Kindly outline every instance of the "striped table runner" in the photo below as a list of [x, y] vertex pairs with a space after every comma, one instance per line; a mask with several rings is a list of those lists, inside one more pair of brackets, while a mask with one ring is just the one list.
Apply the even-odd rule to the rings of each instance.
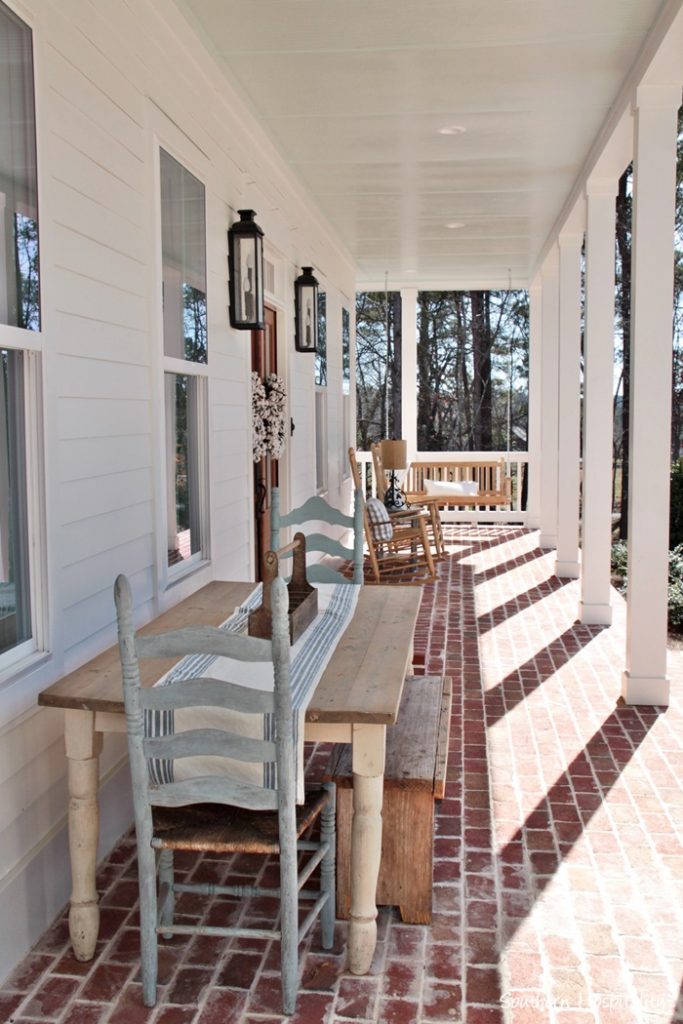
[[[346, 583], [318, 585], [318, 615], [290, 649], [290, 678], [295, 716], [297, 799], [302, 803], [304, 798], [303, 746], [304, 715], [316, 687], [341, 637], [352, 619], [358, 599], [358, 586]], [[170, 735], [193, 728], [224, 727], [246, 736], [271, 739], [274, 731], [274, 715], [245, 714], [217, 709], [192, 708], [145, 715], [145, 734], [149, 737]], [[156, 783], [178, 781], [196, 776], [216, 773], [225, 774], [237, 780], [272, 789], [277, 785], [275, 765], [249, 764], [225, 757], [208, 756], [184, 758], [174, 761], [154, 759], [148, 762], [151, 780]], [[244, 663], [227, 658], [196, 655], [184, 658], [154, 685], [167, 686], [178, 680], [202, 676], [230, 680], [255, 689], [273, 690], [273, 668], [271, 663]], [[261, 587], [260, 583], [246, 601], [220, 627], [232, 632], [246, 632], [249, 612], [261, 604]]]

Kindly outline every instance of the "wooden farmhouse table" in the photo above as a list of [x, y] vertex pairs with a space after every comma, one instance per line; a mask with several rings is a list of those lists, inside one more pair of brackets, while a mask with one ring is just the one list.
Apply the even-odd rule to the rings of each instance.
[[[349, 936], [349, 968], [355, 974], [368, 973], [376, 944], [376, 890], [381, 854], [382, 806], [386, 727], [396, 721], [406, 674], [412, 658], [412, 639], [421, 597], [420, 587], [370, 586], [361, 588], [356, 610], [317, 686], [306, 713], [306, 740], [352, 743], [353, 811], [350, 860], [352, 881]], [[69, 796], [68, 825], [72, 880], [69, 921], [71, 941], [77, 960], [86, 961], [93, 956], [99, 928], [99, 914], [95, 881], [99, 820], [98, 796], [99, 758], [104, 732], [126, 732], [118, 646], [114, 646], [39, 694], [39, 705], [65, 709], [65, 735]], [[141, 633], [155, 633], [190, 625], [220, 625], [247, 597], [255, 585], [248, 582], [213, 581], [145, 626]], [[151, 686], [176, 662], [156, 660], [141, 662], [142, 685]]]

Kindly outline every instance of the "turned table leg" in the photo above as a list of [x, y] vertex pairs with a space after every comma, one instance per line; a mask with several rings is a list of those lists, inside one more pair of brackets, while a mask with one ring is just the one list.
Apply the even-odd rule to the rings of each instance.
[[352, 763], [353, 767], [353, 812], [350, 859], [351, 865], [351, 895], [348, 949], [350, 971], [355, 974], [365, 974], [369, 970], [375, 950], [377, 935], [377, 921], [376, 892], [381, 856], [383, 782], [386, 730], [384, 725], [353, 725]]
[[95, 880], [99, 822], [98, 794], [99, 756], [102, 746], [102, 733], [95, 731], [95, 716], [93, 712], [68, 709], [65, 713], [65, 741], [68, 766], [68, 783], [69, 795], [68, 828], [72, 881], [69, 920], [70, 937], [75, 957], [80, 961], [87, 961], [93, 957], [99, 929], [99, 910]]

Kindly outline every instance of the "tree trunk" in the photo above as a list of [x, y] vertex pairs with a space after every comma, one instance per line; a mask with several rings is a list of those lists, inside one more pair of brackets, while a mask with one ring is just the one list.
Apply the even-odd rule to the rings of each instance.
[[462, 447], [473, 451], [473, 428], [471, 398], [471, 390], [467, 364], [467, 333], [464, 293], [455, 293], [455, 304], [457, 331], [457, 357], [458, 375], [461, 381], [462, 393], [461, 407], [463, 412], [464, 424], [464, 435], [462, 443]]
[[621, 323], [623, 358], [623, 389], [621, 415], [622, 436], [621, 441], [621, 463], [622, 471], [619, 534], [620, 540], [626, 540], [628, 536], [629, 447], [630, 397], [630, 346], [631, 324], [631, 201], [628, 192], [628, 181], [633, 169], [629, 166], [620, 179], [616, 204], [616, 241], [621, 267], [620, 284], [617, 294], [617, 300]]
[[389, 297], [390, 311], [389, 317], [393, 338], [392, 359], [390, 367], [390, 395], [387, 437], [402, 438], [402, 396], [401, 392], [402, 370], [402, 337], [401, 314], [401, 292], [392, 292]]
[[490, 297], [488, 292], [471, 291], [470, 296], [472, 312], [473, 366], [474, 432], [474, 446], [476, 450], [490, 451], [492, 446], [491, 362], [492, 340], [490, 322]]

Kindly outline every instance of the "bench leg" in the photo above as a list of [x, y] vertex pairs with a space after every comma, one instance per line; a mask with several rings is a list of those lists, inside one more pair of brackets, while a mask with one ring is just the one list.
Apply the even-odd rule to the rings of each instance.
[[[430, 792], [390, 788], [384, 791], [382, 814], [383, 823], [381, 864], [378, 878], [376, 903], [382, 906], [398, 906], [403, 923], [428, 924], [432, 921], [434, 798]], [[336, 912], [339, 919], [349, 919], [351, 895], [350, 835], [353, 814], [352, 791], [339, 785], [337, 792], [337, 895]]]
[[384, 822], [386, 841], [383, 845], [377, 900], [380, 905], [394, 905], [399, 907], [402, 921], [406, 923], [429, 924], [432, 918], [432, 875], [433, 853], [434, 801], [433, 793], [426, 791], [393, 789], [385, 793]]

